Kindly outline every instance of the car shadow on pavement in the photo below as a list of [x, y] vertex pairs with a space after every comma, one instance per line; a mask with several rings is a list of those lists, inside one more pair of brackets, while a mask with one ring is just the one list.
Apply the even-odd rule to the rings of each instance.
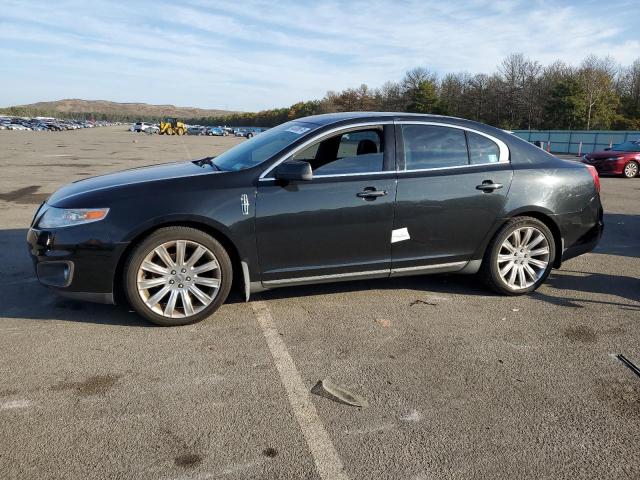
[[[632, 277], [582, 272], [555, 270], [551, 274], [543, 287], [530, 295], [532, 299], [566, 307], [583, 308], [585, 303], [609, 305], [631, 310], [640, 310], [640, 305], [633, 305], [632, 302], [640, 302], [640, 280]], [[476, 275], [437, 274], [433, 275], [388, 279], [370, 280], [290, 287], [264, 292], [260, 295], [266, 300], [297, 297], [326, 295], [369, 290], [411, 290], [416, 292], [416, 301], [426, 301], [420, 298], [419, 294], [456, 295], [507, 298], [488, 289]], [[630, 303], [596, 299], [600, 295], [616, 296], [629, 300]], [[544, 286], [554, 288], [559, 293], [553, 292]], [[572, 291], [576, 294], [572, 296], [567, 294]]]
[[608, 254], [613, 255], [640, 258], [640, 215], [636, 215], [612, 213], [605, 213], [604, 218], [604, 231], [602, 239], [594, 251], [594, 253]]
[[[17, 318], [37, 320], [58, 320], [109, 325], [144, 327], [152, 327], [152, 324], [142, 319], [125, 305], [104, 305], [65, 299], [39, 284], [36, 280], [26, 243], [27, 229], [0, 230], [0, 261], [3, 267], [5, 286], [0, 292], [0, 318]], [[454, 294], [472, 296], [498, 296], [489, 290], [474, 276], [446, 274], [374, 280], [365, 280], [283, 288], [262, 293], [261, 297], [267, 300], [383, 289], [388, 290], [405, 289], [428, 294]], [[640, 282], [637, 278], [599, 273], [575, 272], [561, 270], [552, 272], [546, 284], [562, 294], [557, 296], [551, 294], [544, 288], [533, 294], [533, 298], [560, 306], [579, 308], [585, 303], [607, 304], [627, 309], [640, 310], [637, 306], [626, 303], [584, 297], [581, 293], [614, 296], [640, 303]], [[640, 250], [639, 240], [632, 235], [640, 231], [640, 217], [633, 215], [607, 214], [606, 219], [605, 236], [595, 253], [638, 257]], [[240, 303], [244, 300], [239, 292], [233, 290], [226, 303]], [[572, 291], [577, 293], [573, 296], [565, 295]]]
[[621, 308], [640, 311], [640, 305], [632, 305], [628, 303], [614, 301], [585, 298], [581, 295], [571, 295], [570, 292], [578, 293], [587, 293], [612, 297], [618, 297], [633, 302], [640, 303], [640, 279], [636, 277], [566, 270], [552, 271], [545, 284], [564, 293], [560, 296], [551, 296], [543, 290], [535, 291], [533, 297], [556, 305], [577, 308], [584, 307], [579, 303], [595, 303], [621, 307]]

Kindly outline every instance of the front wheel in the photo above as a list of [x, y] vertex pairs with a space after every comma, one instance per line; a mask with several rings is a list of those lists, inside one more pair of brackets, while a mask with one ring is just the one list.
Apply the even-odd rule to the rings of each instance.
[[627, 178], [633, 178], [637, 176], [639, 171], [639, 167], [638, 163], [634, 161], [629, 161], [625, 166], [623, 171], [623, 175]]
[[225, 300], [231, 287], [233, 273], [229, 255], [219, 242], [209, 235], [197, 229], [176, 226], [159, 229], [148, 237], [135, 248], [128, 260], [124, 270], [126, 294], [131, 305], [137, 313], [153, 323], [163, 326], [177, 326], [190, 324], [201, 321], [216, 311]]
[[177, 134], [181, 136], [181, 135], [185, 135], [183, 134], [185, 133], [183, 128], [178, 128], [177, 133]]
[[556, 253], [553, 234], [544, 223], [534, 217], [517, 217], [508, 221], [498, 232], [490, 244], [483, 260], [481, 274], [488, 285], [497, 292], [508, 295], [520, 295], [534, 291], [545, 281], [551, 270]]

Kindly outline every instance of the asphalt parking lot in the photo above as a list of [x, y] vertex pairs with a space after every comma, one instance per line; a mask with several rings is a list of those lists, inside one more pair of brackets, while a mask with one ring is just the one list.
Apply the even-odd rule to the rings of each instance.
[[[134, 166], [213, 155], [242, 140], [229, 137], [168, 137], [137, 135], [111, 127], [64, 132], [0, 132], [0, 261], [3, 284], [0, 294], [0, 475], [2, 479], [81, 479], [346, 478], [350, 479], [523, 478], [640, 478], [640, 378], [614, 357], [621, 352], [640, 367], [640, 179], [602, 178], [602, 196], [605, 209], [605, 234], [597, 251], [567, 262], [532, 296], [514, 298], [494, 296], [472, 277], [444, 275], [287, 288], [262, 294], [246, 304], [236, 292], [212, 319], [186, 328], [160, 328], [144, 322], [124, 306], [97, 305], [61, 299], [36, 283], [25, 244], [26, 229], [38, 204], [64, 183], [91, 175]], [[370, 406], [359, 409], [310, 393], [312, 386], [326, 377], [366, 398]]]

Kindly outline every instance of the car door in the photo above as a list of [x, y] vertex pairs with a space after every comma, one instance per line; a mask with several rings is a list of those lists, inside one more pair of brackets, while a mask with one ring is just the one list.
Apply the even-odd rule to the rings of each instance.
[[386, 124], [372, 124], [350, 127], [324, 134], [300, 146], [285, 161], [294, 160], [310, 162], [313, 172], [313, 180], [284, 182], [275, 179], [277, 167], [259, 180], [256, 204], [256, 235], [262, 282], [266, 285], [311, 283], [335, 279], [350, 279], [389, 276], [391, 260], [390, 236], [392, 226], [396, 182], [394, 125], [390, 122]]
[[484, 133], [453, 125], [432, 123], [398, 122], [397, 134], [399, 171], [394, 223], [394, 238], [392, 246], [392, 275], [439, 271], [456, 271], [462, 269], [472, 257], [502, 213], [513, 175], [507, 146], [503, 142]]

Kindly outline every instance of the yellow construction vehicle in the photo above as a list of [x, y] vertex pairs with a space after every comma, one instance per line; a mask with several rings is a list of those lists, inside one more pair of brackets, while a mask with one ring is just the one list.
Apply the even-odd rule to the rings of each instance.
[[160, 121], [160, 126], [159, 135], [182, 135], [186, 134], [187, 130], [186, 125], [182, 122], [174, 118], [168, 118], [164, 121]]

